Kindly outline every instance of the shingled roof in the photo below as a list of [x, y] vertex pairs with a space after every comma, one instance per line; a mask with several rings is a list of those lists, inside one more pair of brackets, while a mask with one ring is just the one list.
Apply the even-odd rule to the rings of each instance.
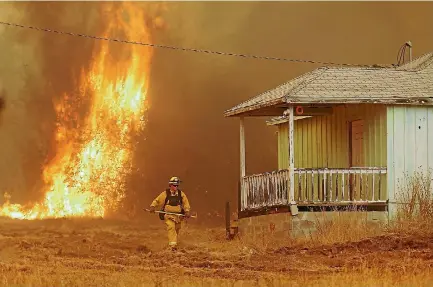
[[433, 105], [433, 51], [399, 67], [322, 67], [300, 76], [275, 88], [265, 92], [226, 111], [224, 116], [250, 115], [248, 116], [260, 115], [273, 116], [282, 115], [282, 111], [287, 108], [289, 104], [310, 104], [323, 105], [349, 103], [405, 104], [428, 105]]

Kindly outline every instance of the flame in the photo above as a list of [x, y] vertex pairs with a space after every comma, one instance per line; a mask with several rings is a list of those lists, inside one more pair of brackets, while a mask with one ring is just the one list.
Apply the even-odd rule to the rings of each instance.
[[[103, 217], [108, 210], [114, 210], [118, 207], [125, 195], [125, 178], [132, 170], [131, 164], [134, 147], [134, 137], [144, 128], [144, 117], [148, 108], [147, 93], [149, 83], [148, 78], [152, 53], [151, 49], [142, 46], [99, 41], [95, 47], [93, 61], [87, 70], [83, 69], [79, 79], [79, 95], [64, 94], [61, 102], [54, 104], [58, 119], [55, 140], [57, 149], [56, 156], [43, 168], [44, 196], [42, 201], [31, 206], [25, 206], [10, 203], [9, 195], [5, 195], [6, 202], [0, 209], [0, 216], [24, 219], [35, 219], [78, 216]], [[143, 10], [135, 8], [126, 2], [110, 10], [111, 20], [104, 34], [107, 37], [115, 33], [123, 33], [129, 39], [139, 39], [145, 42], [150, 42], [150, 35], [145, 26]], [[80, 119], [79, 110], [85, 103], [90, 106], [84, 118]]]

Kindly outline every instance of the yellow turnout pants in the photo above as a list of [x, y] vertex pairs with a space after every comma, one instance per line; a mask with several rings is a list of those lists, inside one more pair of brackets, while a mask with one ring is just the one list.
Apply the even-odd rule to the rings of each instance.
[[172, 218], [167, 218], [167, 216], [166, 215], [165, 222], [167, 227], [168, 237], [169, 246], [176, 246], [178, 242], [178, 237], [181, 227], [181, 221], [177, 220], [175, 220]]

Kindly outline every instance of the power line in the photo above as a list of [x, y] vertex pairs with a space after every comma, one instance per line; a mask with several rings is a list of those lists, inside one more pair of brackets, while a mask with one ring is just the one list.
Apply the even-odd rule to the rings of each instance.
[[211, 54], [238, 57], [268, 60], [282, 61], [300, 63], [305, 63], [338, 66], [344, 66], [377, 68], [384, 67], [375, 65], [365, 65], [353, 64], [339, 63], [319, 61], [309, 60], [295, 59], [275, 57], [263, 56], [244, 54], [225, 52], [215, 51], [202, 49], [181, 47], [158, 44], [147, 43], [120, 39], [97, 36], [89, 35], [85, 34], [61, 31], [53, 29], [43, 28], [32, 26], [13, 23], [5, 22], [0, 21], [0, 24], [9, 26], [46, 32], [59, 34], [93, 39], [114, 42], [144, 46], [182, 51], [191, 52]]

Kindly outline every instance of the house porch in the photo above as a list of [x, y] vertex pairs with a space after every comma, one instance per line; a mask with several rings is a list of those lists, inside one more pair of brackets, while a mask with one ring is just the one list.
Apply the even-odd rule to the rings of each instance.
[[[369, 210], [386, 210], [388, 198], [386, 184], [387, 167], [386, 148], [386, 105], [359, 104], [357, 105], [338, 105], [315, 112], [311, 111], [312, 107], [298, 106], [292, 108], [292, 117], [288, 115], [274, 119], [267, 123], [278, 128], [278, 170], [259, 174], [247, 175], [243, 174], [240, 180], [239, 199], [239, 207], [240, 217], [263, 213], [288, 210], [291, 205], [306, 211], [321, 208], [346, 208], [350, 206], [361, 206]], [[241, 123], [241, 162], [245, 163], [245, 159], [242, 160], [242, 152], [245, 153], [243, 138], [243, 123]], [[241, 172], [245, 170], [241, 164]]]

